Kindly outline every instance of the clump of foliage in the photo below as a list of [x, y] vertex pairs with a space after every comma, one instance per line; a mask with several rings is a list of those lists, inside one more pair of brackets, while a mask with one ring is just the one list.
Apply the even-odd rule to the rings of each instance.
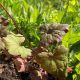
[[[62, 45], [64, 45], [68, 48], [69, 48], [68, 62], [68, 66], [69, 66], [67, 69], [69, 73], [68, 78], [66, 79], [71, 80], [78, 80], [80, 77], [79, 73], [80, 69], [80, 64], [79, 66], [80, 58], [80, 51], [79, 47], [80, 43], [80, 24], [79, 26], [80, 20], [80, 1], [78, 0], [45, 0], [15, 0], [0, 0], [0, 7], [1, 5], [2, 3], [4, 7], [3, 8], [1, 6], [0, 9], [0, 15], [4, 15], [8, 20], [4, 19], [3, 20], [2, 25], [7, 25], [9, 20], [9, 24], [7, 28], [8, 28], [9, 31], [15, 35], [15, 33], [17, 33], [21, 35], [21, 37], [25, 36], [25, 41], [23, 43], [19, 44], [20, 46], [18, 47], [22, 47], [24, 46], [33, 50], [32, 51], [33, 54], [35, 51], [35, 54], [47, 51], [53, 53], [53, 47], [54, 49], [56, 45], [56, 42], [61, 40], [61, 37], [59, 36], [60, 38], [55, 39], [55, 37], [57, 37], [56, 35], [54, 36], [51, 34], [47, 34], [47, 32], [44, 33], [46, 34], [42, 34], [42, 33], [40, 34], [39, 26], [42, 24], [60, 23], [66, 23], [70, 25], [70, 29], [68, 33], [66, 35], [62, 40]], [[23, 65], [25, 63], [26, 65], [26, 61], [21, 58], [15, 58], [14, 61], [14, 63], [19, 62], [21, 61]], [[3, 26], [3, 32], [2, 30], [1, 32], [2, 28], [1, 30], [2, 27], [0, 27], [1, 31], [0, 29], [0, 36], [2, 37], [4, 35], [5, 38], [6, 34], [6, 30]], [[1, 37], [0, 39], [0, 44], [3, 46], [0, 46], [1, 48], [1, 52], [2, 54], [2, 49], [4, 49], [4, 43], [2, 42], [2, 38]], [[5, 12], [4, 8], [5, 6], [6, 10], [10, 14], [8, 18], [7, 14]], [[52, 46], [53, 40], [52, 41], [53, 37], [55, 40], [54, 41], [55, 42], [54, 44], [55, 46]], [[31, 48], [33, 48], [38, 46], [39, 45], [42, 45], [42, 47], [40, 46], [38, 48], [34, 49]], [[53, 34], [61, 31], [56, 30], [58, 31], [53, 31]], [[43, 39], [40, 38], [43, 37], [46, 36], [47, 40]], [[19, 66], [18, 69], [19, 72], [20, 68], [20, 66], [18, 65], [16, 64], [16, 66]], [[24, 68], [20, 69], [23, 71], [25, 70], [25, 68], [24, 70], [25, 66], [23, 66]], [[27, 60], [32, 60], [32, 56]], [[44, 41], [46, 41], [47, 42], [45, 44]], [[9, 55], [12, 57], [12, 54]], [[64, 32], [60, 34], [64, 34]], [[47, 39], [50, 38], [51, 40]], [[41, 34], [43, 35], [41, 37]], [[48, 40], [49, 43], [47, 43]], [[30, 65], [34, 63], [28, 65], [30, 66]], [[48, 50], [45, 49], [47, 48]], [[48, 24], [47, 26], [49, 26]], [[42, 32], [44, 32], [43, 30]], [[16, 35], [15, 37], [17, 37]], [[18, 56], [20, 57], [20, 55]], [[39, 66], [38, 64], [37, 66]], [[40, 41], [40, 44], [39, 43]]]
[[[7, 25], [9, 24], [5, 25], [3, 23], [5, 22], [2, 20], [6, 18], [2, 17], [0, 19], [1, 22], [1, 34], [4, 34], [5, 33], [5, 36], [3, 35], [0, 36], [1, 40], [0, 45], [1, 46], [0, 50], [4, 51], [4, 54], [8, 57], [9, 55], [12, 56], [13, 63], [14, 63], [18, 72], [26, 72], [26, 71], [30, 72], [31, 76], [31, 79], [33, 80], [37, 80], [39, 78], [41, 80], [47, 79], [43, 76], [46, 76], [48, 72], [49, 73], [51, 74], [56, 78], [54, 79], [63, 80], [61, 79], [65, 80], [66, 78], [66, 73], [67, 63], [68, 59], [67, 61], [67, 56], [68, 50], [63, 46], [61, 42], [62, 42], [62, 38], [68, 30], [68, 25], [64, 24], [55, 24], [47, 25], [43, 26], [40, 28], [42, 32], [40, 44], [38, 48], [34, 50], [34, 48], [31, 52], [31, 49], [26, 48], [23, 46], [21, 46], [21, 43], [24, 42], [25, 38], [20, 34], [14, 34], [14, 33], [7, 30]], [[40, 69], [40, 68], [43, 68], [45, 71], [42, 73]], [[47, 49], [51, 46], [52, 46], [51, 51], [50, 51]], [[42, 50], [37, 52], [37, 51], [40, 47], [41, 49]], [[32, 55], [32, 60], [31, 58], [28, 62], [28, 58], [31, 57]], [[7, 50], [7, 54], [5, 51], [3, 50]], [[5, 32], [2, 31], [6, 30], [6, 34]], [[2, 29], [3, 28], [4, 26], [4, 29]], [[19, 67], [20, 65], [20, 69]], [[41, 67], [40, 66], [41, 64]]]
[[65, 80], [66, 72], [68, 58], [67, 57], [68, 53], [68, 49], [63, 46], [61, 42], [62, 42], [62, 38], [68, 30], [68, 25], [66, 24], [50, 24], [52, 25], [48, 24], [50, 25], [45, 25], [41, 27], [42, 33], [40, 44], [40, 46], [45, 50], [41, 52], [36, 55], [36, 58], [37, 62], [41, 64], [42, 68], [48, 72], [48, 73], [53, 74], [54, 77], [59, 80]]

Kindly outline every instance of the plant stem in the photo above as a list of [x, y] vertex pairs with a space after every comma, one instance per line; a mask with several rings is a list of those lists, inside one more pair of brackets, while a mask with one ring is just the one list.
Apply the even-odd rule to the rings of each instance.
[[18, 26], [15, 20], [9, 13], [4, 6], [0, 3], [0, 5], [2, 8], [6, 13], [12, 20], [18, 32]]

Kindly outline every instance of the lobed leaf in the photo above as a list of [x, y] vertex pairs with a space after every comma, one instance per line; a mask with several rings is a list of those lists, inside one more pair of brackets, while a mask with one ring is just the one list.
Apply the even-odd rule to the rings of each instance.
[[31, 50], [27, 48], [26, 49], [23, 45], [22, 47], [21, 44], [24, 40], [25, 39], [22, 35], [18, 34], [17, 35], [13, 33], [9, 34], [8, 33], [7, 37], [4, 37], [3, 39], [6, 46], [6, 49], [8, 49], [8, 51], [11, 55], [18, 56], [19, 55], [23, 58], [24, 58], [31, 55]]

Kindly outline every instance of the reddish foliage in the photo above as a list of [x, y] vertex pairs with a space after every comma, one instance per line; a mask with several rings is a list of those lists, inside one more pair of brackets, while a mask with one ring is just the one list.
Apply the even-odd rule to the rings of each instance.
[[67, 67], [67, 71], [68, 73], [72, 73], [73, 71], [72, 67]]

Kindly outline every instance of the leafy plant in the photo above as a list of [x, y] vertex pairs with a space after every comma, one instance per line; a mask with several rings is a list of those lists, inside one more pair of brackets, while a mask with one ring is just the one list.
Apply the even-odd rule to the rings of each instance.
[[[41, 53], [41, 54], [46, 51], [48, 51], [52, 52], [51, 54], [50, 52], [51, 56], [54, 50], [52, 50], [56, 48], [54, 47], [61, 44], [61, 40], [62, 41], [62, 45], [65, 45], [68, 49], [69, 47], [69, 52], [68, 59], [69, 57], [68, 64], [68, 65], [72, 71], [69, 73], [68, 80], [78, 80], [80, 76], [79, 77], [79, 73], [80, 51], [79, 47], [80, 43], [80, 24], [79, 26], [80, 20], [80, 1], [78, 0], [53, 0], [47, 0], [49, 1], [43, 0], [16, 0], [18, 1], [12, 0], [0, 0], [0, 15], [2, 15], [8, 18], [1, 21], [2, 18], [0, 16], [0, 37], [1, 35], [0, 42], [0, 49], [2, 54], [2, 49], [7, 48], [11, 55], [13, 55], [13, 53], [17, 52], [17, 54], [25, 57], [26, 54], [27, 56], [27, 51], [24, 56], [22, 53], [24, 52], [21, 50], [26, 50], [26, 48], [28, 48], [32, 49], [32, 54], [35, 55], [37, 55], [37, 53]], [[49, 33], [45, 32], [49, 29], [50, 30], [49, 27], [56, 26], [51, 24], [53, 23], [65, 23], [69, 24], [70, 28], [69, 27], [69, 32], [66, 34], [62, 40], [62, 36], [59, 36], [65, 34], [64, 31], [54, 30], [52, 30], [53, 34], [51, 33], [50, 33], [51, 31], [47, 32]], [[17, 62], [18, 61], [24, 65], [24, 61], [26, 64], [26, 61], [21, 58], [17, 59], [16, 57], [15, 62]], [[14, 44], [14, 49], [13, 46], [9, 43], [7, 43], [7, 38], [11, 38], [9, 40], [9, 42], [11, 42]], [[42, 24], [46, 24], [48, 25], [43, 25], [45, 26], [41, 28], [42, 32], [40, 32], [40, 27]], [[3, 43], [4, 40], [7, 45], [7, 46]], [[56, 42], [60, 42], [59, 44], [55, 44]], [[8, 34], [9, 30], [11, 33], [12, 34]], [[13, 50], [17, 47], [18, 46], [17, 50]], [[15, 40], [17, 40], [18, 43], [14, 43], [16, 42]], [[11, 37], [13, 36], [14, 37], [13, 40]], [[4, 27], [8, 25], [8, 27], [6, 27], [6, 28]], [[4, 38], [2, 40], [2, 37], [6, 37]], [[8, 19], [9, 21], [9, 26], [8, 23]], [[48, 53], [49, 52], [45, 53], [47, 55]], [[24, 38], [25, 36], [25, 40], [24, 42]], [[59, 33], [59, 35], [58, 36], [57, 34]], [[43, 28], [47, 27], [46, 28], [46, 29]], [[55, 45], [50, 45], [53, 44]], [[31, 50], [29, 50], [30, 51], [31, 53]], [[19, 49], [20, 47], [20, 51]], [[52, 25], [49, 25], [50, 24]], [[7, 29], [8, 28], [8, 31]], [[21, 42], [18, 42], [19, 41]], [[21, 53], [18, 53], [19, 52]], [[36, 54], [33, 54], [34, 53]], [[24, 67], [25, 69], [25, 66]]]

